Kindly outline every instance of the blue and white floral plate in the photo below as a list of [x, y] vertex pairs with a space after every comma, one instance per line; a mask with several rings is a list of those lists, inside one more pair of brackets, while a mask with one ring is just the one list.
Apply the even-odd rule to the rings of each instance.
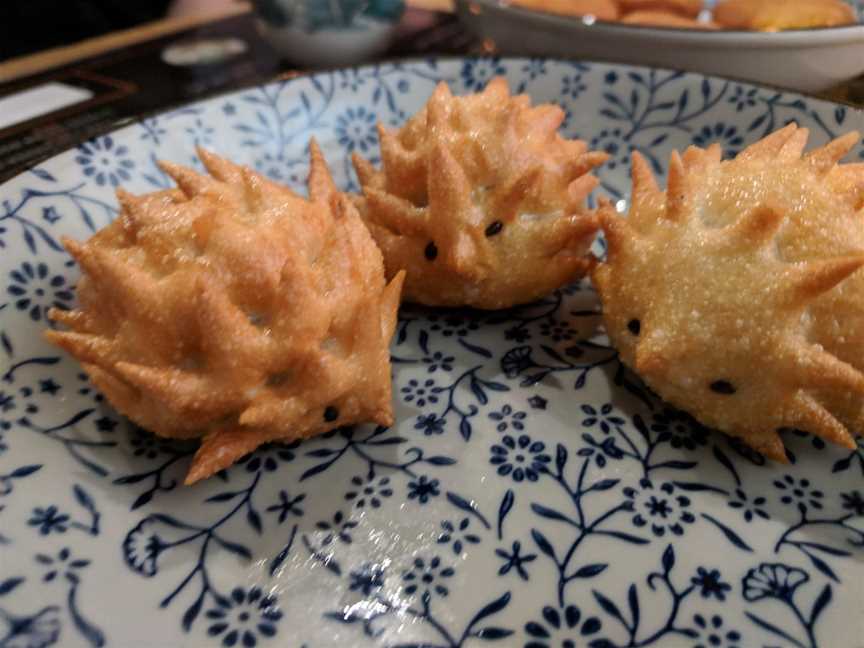
[[662, 405], [623, 368], [599, 332], [598, 299], [587, 285], [572, 286], [528, 307], [493, 314], [404, 308], [393, 344], [397, 424], [393, 428], [342, 430], [310, 442], [262, 449], [221, 476], [190, 488], [179, 485], [193, 448], [154, 438], [120, 418], [93, 389], [77, 364], [41, 340], [47, 307], [73, 305], [77, 270], [58, 242], [62, 234], [83, 240], [115, 216], [117, 185], [142, 193], [169, 185], [156, 160], [196, 164], [194, 146], [208, 147], [300, 189], [306, 172], [306, 140], [318, 137], [342, 186], [353, 187], [348, 154], [376, 155], [375, 120], [398, 125], [421, 106], [441, 78], [461, 92], [478, 90], [494, 75], [505, 74], [517, 90], [567, 108], [566, 132], [613, 156], [601, 172], [603, 192], [626, 202], [629, 152], [639, 149], [661, 174], [671, 149], [719, 140], [729, 155], [792, 119], [812, 129], [815, 144], [864, 124], [864, 115], [841, 106], [712, 78], [636, 67], [537, 60], [460, 59], [393, 64], [339, 71], [249, 89], [169, 112], [84, 144], [0, 185], [0, 647], [339, 646], [723, 647], [846, 648], [864, 646], [864, 441], [851, 453], [803, 436], [789, 438], [791, 465], [776, 465]]

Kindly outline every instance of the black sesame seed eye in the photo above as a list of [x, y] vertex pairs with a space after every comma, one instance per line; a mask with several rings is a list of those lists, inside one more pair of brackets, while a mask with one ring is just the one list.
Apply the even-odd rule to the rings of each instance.
[[338, 409], [332, 406], [329, 406], [325, 409], [323, 417], [325, 422], [332, 422], [336, 420], [339, 416]]
[[434, 242], [430, 241], [427, 245], [424, 251], [425, 256], [427, 260], [432, 261], [436, 259], [438, 254], [438, 249]]
[[710, 389], [716, 393], [726, 395], [730, 395], [736, 393], [736, 389], [733, 384], [725, 380], [716, 380], [710, 384]]
[[639, 336], [641, 329], [641, 323], [639, 319], [631, 319], [627, 325], [628, 330], [635, 336]]
[[485, 236], [490, 237], [494, 236], [501, 232], [503, 228], [503, 223], [496, 220], [487, 227], [485, 231]]

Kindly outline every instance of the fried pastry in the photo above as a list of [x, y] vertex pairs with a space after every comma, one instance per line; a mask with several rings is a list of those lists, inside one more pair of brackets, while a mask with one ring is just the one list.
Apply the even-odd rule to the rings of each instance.
[[719, 145], [672, 154], [666, 192], [660, 191], [644, 158], [634, 153], [632, 165], [633, 185], [629, 218], [622, 218], [607, 204], [599, 212], [608, 245], [608, 259], [593, 271], [593, 280], [602, 299], [606, 329], [620, 355], [661, 397], [707, 424], [733, 435], [775, 460], [787, 460], [778, 430], [797, 428], [846, 447], [854, 448], [853, 434], [864, 433], [864, 317], [864, 164], [837, 164], [860, 139], [854, 132], [803, 155], [809, 131], [791, 124], [742, 151], [734, 160], [722, 161]]
[[582, 204], [598, 181], [588, 172], [607, 158], [605, 153], [589, 152], [584, 141], [562, 139], [557, 130], [565, 117], [562, 108], [548, 104], [531, 107], [527, 95], [511, 96], [504, 78], [496, 78], [479, 94], [455, 98], [445, 83], [439, 84], [426, 106], [395, 133], [379, 124], [382, 164], [380, 172], [356, 153], [353, 160], [364, 192], [357, 200], [361, 214], [382, 251], [388, 277], [406, 269], [404, 299], [429, 305], [460, 306], [495, 309], [528, 302], [586, 274], [590, 261], [585, 257], [597, 230], [596, 219]]
[[768, 31], [828, 27], [857, 23], [854, 9], [841, 0], [721, 0], [713, 10], [713, 17], [716, 22], [726, 28]]
[[704, 6], [703, 0], [619, 0], [619, 4], [625, 13], [639, 11], [663, 11], [677, 14], [688, 17], [695, 18], [702, 10]]
[[615, 0], [511, 0], [510, 4], [532, 10], [567, 16], [584, 16], [589, 15], [601, 20], [613, 21], [619, 17], [619, 8]]
[[308, 200], [250, 170], [203, 151], [198, 152], [210, 176], [172, 164], [161, 165], [180, 188], [136, 197], [119, 191], [121, 210], [117, 219], [86, 242], [63, 241], [84, 272], [77, 288], [80, 308], [71, 312], [52, 310], [51, 317], [71, 330], [46, 332], [47, 338], [80, 360], [91, 379], [119, 411], [159, 436], [202, 439], [185, 482], [190, 484], [228, 466], [263, 443], [309, 437], [342, 425], [371, 421], [383, 425], [392, 424], [391, 383], [388, 345], [394, 329], [403, 274], [398, 273], [385, 285], [382, 257], [349, 199], [336, 190], [321, 152], [312, 142]]
[[719, 28], [716, 24], [709, 22], [699, 21], [692, 18], [675, 13], [661, 10], [640, 10], [629, 13], [621, 19], [621, 23], [648, 26], [681, 28], [713, 30]]

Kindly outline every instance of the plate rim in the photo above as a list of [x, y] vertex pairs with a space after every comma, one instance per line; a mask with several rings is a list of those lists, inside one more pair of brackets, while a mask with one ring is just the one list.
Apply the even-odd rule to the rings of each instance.
[[[625, 63], [594, 58], [547, 56], [534, 57], [521, 55], [459, 54], [383, 58], [373, 62], [348, 66], [330, 66], [313, 69], [280, 73], [252, 82], [239, 84], [194, 100], [170, 103], [157, 109], [142, 112], [130, 117], [123, 117], [113, 121], [109, 127], [97, 131], [71, 145], [40, 157], [13, 175], [0, 179], [0, 193], [9, 184], [41, 165], [77, 149], [82, 144], [139, 124], [146, 120], [181, 109], [202, 104], [259, 87], [265, 87], [281, 81], [289, 83], [308, 78], [344, 71], [371, 69], [385, 65], [412, 65], [432, 62], [499, 61], [503, 62], [538, 61], [566, 64], [579, 63], [589, 65], [595, 64], [629, 68], [637, 70], [679, 73], [698, 77], [708, 80], [724, 81], [801, 97], [807, 100], [847, 108], [864, 113], [864, 106], [847, 100], [830, 98], [814, 93], [725, 75], [709, 74], [672, 67]], [[456, 0], [457, 5], [473, 2], [493, 2], [497, 0]], [[864, 23], [861, 23], [862, 40], [864, 44]]]

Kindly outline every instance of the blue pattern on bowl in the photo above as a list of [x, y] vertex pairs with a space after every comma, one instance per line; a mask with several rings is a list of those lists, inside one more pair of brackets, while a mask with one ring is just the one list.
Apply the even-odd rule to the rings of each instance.
[[626, 66], [531, 60], [468, 59], [394, 64], [339, 71], [249, 89], [158, 115], [62, 154], [0, 187], [0, 552], [0, 647], [140, 645], [291, 646], [427, 645], [432, 646], [784, 646], [857, 646], [864, 549], [864, 441], [853, 451], [831, 447], [805, 435], [789, 435], [791, 465], [777, 465], [658, 402], [623, 366], [598, 329], [597, 297], [584, 283], [563, 289], [534, 304], [493, 314], [403, 307], [393, 344], [395, 427], [342, 429], [310, 442], [264, 447], [226, 472], [190, 489], [178, 486], [195, 446], [153, 437], [112, 412], [75, 363], [41, 340], [46, 307], [72, 305], [77, 271], [58, 241], [65, 234], [82, 240], [116, 215], [115, 184], [143, 193], [169, 185], [156, 159], [194, 164], [194, 145], [201, 143], [301, 190], [306, 171], [306, 142], [312, 134], [320, 141], [342, 187], [356, 187], [348, 155], [355, 150], [376, 158], [375, 120], [398, 125], [419, 108], [440, 78], [459, 91], [474, 90], [499, 73], [539, 101], [559, 100], [567, 111], [566, 131], [613, 155], [600, 172], [604, 193], [626, 201], [629, 152], [640, 150], [661, 175], [672, 149], [719, 139], [729, 154], [793, 119], [810, 128], [817, 143], [864, 124], [862, 116], [846, 107], [728, 81]]
[[323, 29], [358, 29], [362, 27], [358, 19], [362, 17], [380, 22], [395, 23], [400, 19], [404, 10], [404, 2], [399, 0], [253, 0], [253, 4], [260, 18], [265, 22], [276, 27], [294, 26], [305, 31], [313, 32]]

